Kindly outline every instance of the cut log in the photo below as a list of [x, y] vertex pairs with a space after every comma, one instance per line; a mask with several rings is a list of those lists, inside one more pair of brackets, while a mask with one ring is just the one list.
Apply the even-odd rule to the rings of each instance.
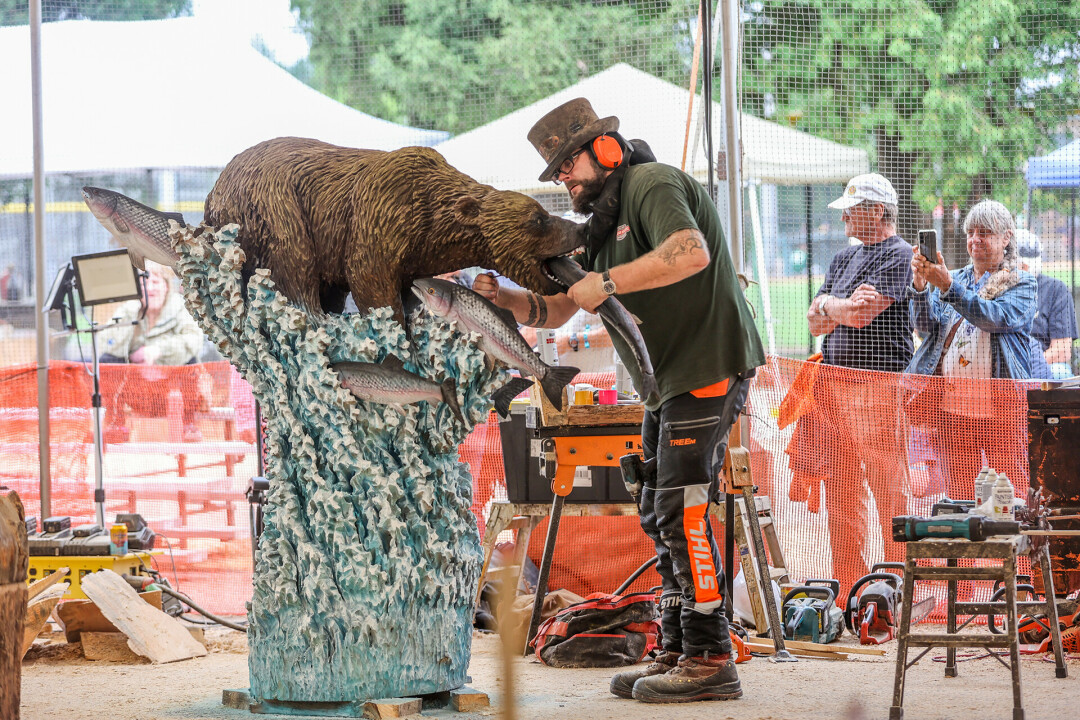
[[110, 570], [103, 570], [85, 576], [81, 581], [83, 592], [98, 606], [105, 618], [129, 638], [129, 647], [136, 653], [148, 658], [155, 663], [167, 663], [205, 655], [207, 651], [184, 627], [180, 622], [142, 600], [131, 586], [116, 573]]

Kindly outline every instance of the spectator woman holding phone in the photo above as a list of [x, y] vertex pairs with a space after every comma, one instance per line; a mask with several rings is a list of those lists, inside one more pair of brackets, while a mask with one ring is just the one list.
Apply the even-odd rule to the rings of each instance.
[[1030, 378], [1030, 327], [1037, 308], [1037, 283], [1035, 277], [1018, 269], [1014, 222], [1009, 210], [999, 202], [985, 199], [970, 210], [963, 224], [970, 261], [965, 267], [949, 271], [940, 252], [932, 261], [913, 247], [913, 289], [909, 303], [913, 325], [923, 339], [906, 372], [943, 378], [930, 382], [909, 406], [909, 419], [916, 414], [938, 430], [937, 440], [944, 450], [948, 477], [948, 495], [955, 499], [973, 499], [974, 480], [984, 463], [1007, 475], [1019, 487], [1026, 486], [1026, 461], [1019, 390], [1013, 383], [987, 383], [988, 378], [1019, 380]]

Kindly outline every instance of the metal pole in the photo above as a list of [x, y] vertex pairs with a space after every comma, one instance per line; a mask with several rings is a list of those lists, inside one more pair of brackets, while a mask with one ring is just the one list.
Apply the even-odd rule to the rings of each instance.
[[[812, 274], [813, 262], [812, 196], [813, 192], [812, 186], [808, 184], [805, 188], [805, 213], [806, 233], [805, 237], [806, 247], [805, 261], [806, 267], [808, 308], [813, 299], [815, 293]], [[808, 356], [814, 354], [814, 336], [808, 329]]]
[[42, 309], [47, 291], [45, 273], [45, 219], [41, 58], [41, 0], [31, 0], [29, 6], [31, 45], [31, 60], [33, 147], [34, 243], [35, 277], [34, 285], [39, 419], [39, 455], [40, 511], [42, 518], [51, 516], [51, 494], [49, 430], [49, 377], [48, 316]]
[[[721, 51], [723, 108], [725, 128], [729, 226], [729, 247], [735, 271], [740, 274], [743, 270], [743, 248], [741, 150], [738, 96], [738, 60], [739, 34], [738, 3], [731, 0], [720, 0], [722, 42]], [[711, 77], [711, 63], [704, 78]], [[708, 57], [708, 44], [705, 48]]]
[[1070, 236], [1070, 288], [1075, 303], [1076, 291], [1076, 235], [1075, 228], [1076, 214], [1077, 188], [1074, 187], [1071, 202], [1071, 209], [1069, 222]]
[[95, 458], [95, 486], [94, 499], [97, 524], [104, 528], [104, 509], [105, 495], [103, 485], [103, 462], [102, 407], [99, 377], [99, 363], [96, 340], [98, 328], [92, 318], [90, 330], [92, 350], [92, 365], [93, 387], [92, 404]]

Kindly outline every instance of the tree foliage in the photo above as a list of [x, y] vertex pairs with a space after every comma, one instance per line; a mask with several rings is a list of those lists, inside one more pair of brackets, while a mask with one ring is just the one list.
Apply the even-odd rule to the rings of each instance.
[[460, 133], [478, 126], [564, 88], [615, 63], [624, 62], [683, 85], [689, 64], [690, 24], [697, 7], [663, 2], [512, 0], [361, 0], [357, 2], [327, 2], [323, 0], [292, 0], [311, 42], [312, 81], [318, 89], [363, 111], [399, 123]]
[[968, 206], [989, 195], [1019, 211], [1026, 188], [1019, 172], [1029, 154], [1055, 147], [1050, 138], [1077, 107], [1080, 85], [1080, 3], [1068, 0], [770, 0], [748, 4], [743, 59], [744, 99], [750, 112], [794, 121], [798, 128], [842, 142], [865, 145], [875, 154], [877, 169], [894, 181], [901, 196], [901, 225], [910, 236], [921, 214], [938, 204]]
[[[191, 14], [191, 0], [42, 0], [42, 22], [83, 19], [121, 21], [128, 20], [145, 20], [162, 19]], [[29, 0], [0, 0], [0, 26], [24, 25], [29, 23]]]

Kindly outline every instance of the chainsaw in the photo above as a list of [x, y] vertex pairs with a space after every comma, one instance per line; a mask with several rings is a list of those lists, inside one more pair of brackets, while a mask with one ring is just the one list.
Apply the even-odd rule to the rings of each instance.
[[[902, 606], [902, 578], [895, 573], [884, 571], [893, 569], [904, 570], [904, 563], [878, 563], [871, 568], [871, 573], [858, 580], [850, 590], [844, 612], [844, 622], [849, 631], [859, 636], [862, 645], [886, 643], [895, 637], [899, 619], [898, 608]], [[922, 621], [934, 610], [937, 601], [933, 596], [912, 604], [912, 624]]]
[[784, 635], [786, 640], [803, 640], [818, 643], [830, 643], [841, 635], [844, 627], [842, 610], [836, 606], [836, 596], [839, 591], [839, 582], [835, 580], [809, 579], [804, 585], [796, 586], [787, 592], [781, 605]]
[[[1052, 639], [1047, 617], [1044, 613], [1021, 616], [1018, 621], [1018, 636], [1021, 654], [1042, 654], [1052, 650], [1051, 643]], [[1058, 618], [1063, 652], [1072, 653], [1080, 651], [1080, 604], [1075, 600], [1058, 601]], [[1037, 593], [1029, 581], [1016, 586], [1018, 597], [1021, 592], [1026, 592], [1029, 599], [1037, 599]], [[990, 598], [991, 602], [1000, 602], [1006, 591], [1000, 580], [995, 582], [994, 590]], [[996, 626], [995, 613], [987, 613], [988, 630], [995, 634], [1003, 634], [1005, 630]], [[1030, 580], [1029, 576], [1017, 575], [1017, 579]]]

